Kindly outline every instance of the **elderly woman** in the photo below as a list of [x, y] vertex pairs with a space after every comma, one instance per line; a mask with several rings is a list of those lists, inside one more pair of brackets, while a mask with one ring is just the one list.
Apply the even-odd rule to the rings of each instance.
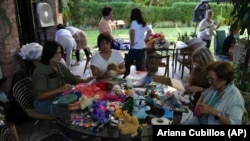
[[89, 81], [92, 80], [92, 76], [86, 79], [87, 80], [79, 78], [72, 74], [70, 70], [64, 65], [60, 62], [61, 59], [63, 55], [63, 48], [58, 42], [54, 41], [48, 41], [44, 44], [41, 58], [41, 62], [37, 64], [33, 73], [32, 77], [33, 91], [35, 99], [34, 104], [35, 110], [40, 113], [45, 114], [51, 114], [51, 107], [53, 99], [58, 96], [64, 92], [71, 90], [73, 86], [74, 85], [78, 83], [84, 83]]
[[238, 125], [242, 124], [242, 119], [244, 111], [244, 100], [239, 89], [235, 86], [233, 82], [234, 78], [234, 69], [232, 65], [228, 62], [218, 61], [211, 64], [206, 67], [206, 71], [208, 72], [207, 78], [211, 86], [203, 92], [200, 98], [197, 103], [196, 110], [195, 108], [196, 116], [183, 123], [186, 124], [193, 124], [214, 125], [231, 125], [238, 124]]
[[201, 94], [201, 92], [209, 87], [209, 83], [207, 79], [207, 72], [205, 71], [205, 67], [209, 64], [215, 61], [215, 59], [213, 55], [209, 49], [205, 47], [200, 47], [193, 52], [191, 57], [193, 65], [193, 67], [190, 74], [190, 77], [185, 87], [186, 91], [185, 93], [190, 94], [192, 94], [191, 103], [192, 101], [192, 108], [194, 108]]
[[200, 38], [207, 43], [207, 48], [210, 48], [211, 41], [213, 34], [214, 31], [220, 27], [220, 24], [219, 24], [215, 27], [213, 19], [212, 21], [213, 15], [213, 11], [210, 9], [208, 9], [205, 14], [205, 18], [199, 23], [199, 30], [198, 37]]
[[[119, 51], [111, 49], [111, 47], [112, 39], [108, 36], [104, 34], [100, 34], [98, 37], [97, 42], [97, 44], [99, 48], [99, 52], [94, 55], [93, 56], [91, 60], [91, 69], [93, 76], [94, 76], [98, 79], [103, 79], [112, 77], [114, 75], [122, 75], [125, 71], [125, 65], [123, 57]], [[112, 74], [111, 72], [110, 70], [112, 70]]]

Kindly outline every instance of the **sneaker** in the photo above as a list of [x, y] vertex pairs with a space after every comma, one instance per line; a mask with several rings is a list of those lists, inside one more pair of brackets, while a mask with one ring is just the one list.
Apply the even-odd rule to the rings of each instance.
[[75, 62], [75, 63], [70, 66], [76, 66], [80, 65], [80, 62]]

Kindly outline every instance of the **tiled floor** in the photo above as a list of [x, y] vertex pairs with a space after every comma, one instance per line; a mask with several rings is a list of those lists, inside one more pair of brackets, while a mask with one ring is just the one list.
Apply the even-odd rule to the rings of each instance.
[[[20, 124], [16, 124], [17, 131], [20, 139], [20, 141], [37, 141], [37, 140], [40, 136], [44, 135], [44, 132], [46, 132], [52, 129], [58, 129], [63, 131], [66, 132], [66, 130], [54, 122], [48, 121], [39, 121], [38, 123], [33, 120]], [[90, 70], [87, 70], [84, 75], [83, 72], [85, 64], [85, 60], [82, 60], [79, 66], [73, 66], [71, 69], [74, 74], [77, 75], [82, 76], [80, 77], [85, 78], [92, 74]], [[184, 84], [187, 80], [189, 76], [189, 71], [187, 70], [185, 70], [184, 76], [182, 81], [183, 83]], [[177, 71], [174, 75], [173, 73], [173, 75], [175, 79], [180, 79], [180, 74], [178, 70]], [[86, 140], [90, 141], [91, 139], [95, 141], [99, 139], [93, 138], [95, 139], [91, 138], [79, 139], [80, 138], [76, 139], [76, 141], [81, 140]], [[157, 74], [163, 74], [163, 68], [159, 68]], [[170, 77], [172, 77], [172, 66], [170, 66]], [[152, 139], [141, 139], [145, 141], [149, 141]], [[135, 68], [133, 65], [131, 68], [132, 72]], [[171, 61], [170, 64], [172, 64]]]

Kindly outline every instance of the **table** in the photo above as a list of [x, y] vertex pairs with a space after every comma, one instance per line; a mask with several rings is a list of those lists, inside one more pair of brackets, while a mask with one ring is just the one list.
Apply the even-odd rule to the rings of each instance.
[[77, 132], [81, 134], [95, 137], [99, 137], [103, 139], [129, 139], [134, 140], [149, 137], [153, 136], [152, 135], [152, 127], [150, 126], [144, 127], [139, 136], [137, 137], [132, 138], [130, 135], [120, 135], [118, 128], [109, 124], [105, 125], [103, 129], [101, 131], [97, 132], [96, 130], [95, 132], [93, 127], [86, 128], [74, 125], [70, 120], [72, 115], [75, 114], [84, 114], [84, 111], [82, 110], [68, 111], [66, 111], [62, 113], [57, 113], [54, 111], [53, 110], [53, 106], [55, 105], [52, 105], [51, 109], [56, 120], [59, 124], [73, 131]]
[[[54, 107], [55, 107], [59, 105], [56, 104], [52, 105], [51, 110], [57, 122], [63, 126], [71, 130], [72, 131], [77, 132], [81, 134], [95, 137], [99, 137], [103, 139], [123, 139], [140, 140], [143, 138], [151, 138], [153, 133], [152, 129], [152, 125], [150, 124], [141, 129], [140, 130], [139, 135], [135, 137], [131, 137], [130, 135], [121, 135], [117, 127], [110, 124], [106, 124], [100, 131], [94, 130], [98, 128], [92, 127], [84, 127], [76, 125], [76, 123], [72, 122], [72, 116], [81, 115], [81, 117], [86, 117], [87, 113], [86, 110], [65, 111], [63, 112], [57, 113], [59, 112], [54, 111]], [[175, 110], [174, 115], [173, 121], [172, 123], [173, 125], [180, 124], [182, 117], [182, 112], [176, 111]], [[89, 123], [85, 122], [86, 124], [82, 126], [88, 126], [88, 124]]]

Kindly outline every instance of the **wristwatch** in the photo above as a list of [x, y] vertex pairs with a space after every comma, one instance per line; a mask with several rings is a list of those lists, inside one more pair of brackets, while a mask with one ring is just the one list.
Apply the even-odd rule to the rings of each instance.
[[217, 120], [219, 120], [221, 115], [222, 115], [219, 111], [216, 116], [213, 117]]

